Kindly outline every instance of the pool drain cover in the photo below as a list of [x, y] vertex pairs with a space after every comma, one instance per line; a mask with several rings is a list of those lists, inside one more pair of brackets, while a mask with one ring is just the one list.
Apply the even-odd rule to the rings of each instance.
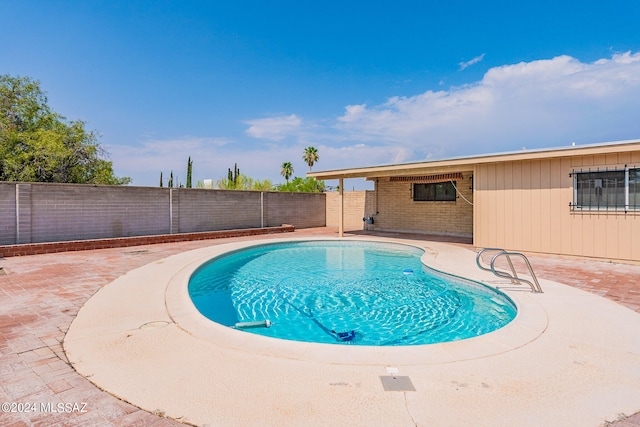
[[383, 387], [385, 391], [416, 391], [409, 377], [407, 376], [380, 376]]

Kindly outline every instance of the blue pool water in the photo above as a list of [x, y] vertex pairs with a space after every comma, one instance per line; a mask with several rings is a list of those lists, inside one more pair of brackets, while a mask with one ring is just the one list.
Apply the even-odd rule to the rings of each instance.
[[189, 281], [189, 292], [195, 306], [205, 317], [232, 328], [240, 323], [270, 321], [271, 327], [238, 328], [248, 332], [289, 340], [340, 344], [384, 346], [415, 345], [458, 340], [481, 335], [502, 327], [515, 318], [516, 308], [507, 296], [481, 284], [440, 273], [425, 267], [420, 260], [423, 250], [412, 246], [386, 243], [353, 241], [306, 241], [261, 245], [226, 254], [209, 261], [194, 272]]

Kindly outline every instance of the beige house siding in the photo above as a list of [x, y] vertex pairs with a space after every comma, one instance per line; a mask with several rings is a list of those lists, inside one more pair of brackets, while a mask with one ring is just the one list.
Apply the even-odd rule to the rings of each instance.
[[[451, 235], [469, 237], [473, 236], [473, 206], [459, 196], [455, 202], [433, 201], [413, 201], [412, 196], [412, 184], [408, 182], [391, 182], [389, 177], [378, 179], [376, 186], [378, 205], [378, 214], [374, 216], [374, 229], [380, 231], [416, 232], [443, 235]], [[456, 182], [457, 192], [473, 204], [472, 178], [472, 172], [464, 172], [463, 179]]]
[[514, 250], [602, 258], [616, 260], [640, 261], [640, 245], [631, 243], [640, 241], [640, 212], [571, 211], [570, 204], [573, 200], [573, 179], [570, 175], [574, 170], [589, 169], [621, 168], [640, 165], [640, 152], [626, 152], [605, 154], [480, 164], [476, 166], [475, 180], [474, 245], [480, 247], [498, 247]]

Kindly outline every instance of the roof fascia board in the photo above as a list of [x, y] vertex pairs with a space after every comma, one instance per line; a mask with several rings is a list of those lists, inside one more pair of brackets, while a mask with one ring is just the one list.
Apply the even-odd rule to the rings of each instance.
[[623, 142], [585, 146], [573, 146], [556, 149], [532, 150], [524, 150], [516, 152], [440, 160], [424, 162], [368, 167], [336, 170], [313, 172], [306, 173], [308, 177], [314, 177], [318, 179], [359, 178], [393, 176], [407, 174], [434, 173], [441, 171], [463, 171], [472, 170], [475, 165], [481, 164], [556, 158], [563, 157], [594, 155], [640, 151], [640, 142]]

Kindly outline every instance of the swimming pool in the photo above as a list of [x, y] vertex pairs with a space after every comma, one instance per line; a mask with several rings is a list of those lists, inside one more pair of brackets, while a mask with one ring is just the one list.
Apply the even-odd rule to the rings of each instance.
[[338, 344], [385, 346], [415, 345], [459, 340], [485, 334], [500, 328], [510, 322], [516, 315], [515, 305], [503, 294], [481, 284], [448, 275], [426, 268], [420, 260], [424, 250], [413, 246], [378, 242], [298, 241], [250, 247], [214, 258], [197, 269], [190, 277], [188, 288], [191, 299], [201, 314], [220, 324], [271, 337], [299, 341]]

